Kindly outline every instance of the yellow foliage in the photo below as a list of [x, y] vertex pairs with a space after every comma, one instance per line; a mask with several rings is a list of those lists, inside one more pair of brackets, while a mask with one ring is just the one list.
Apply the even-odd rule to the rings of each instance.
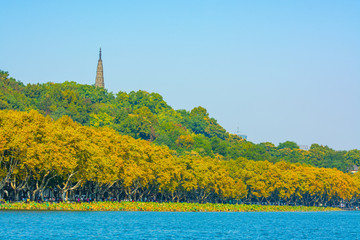
[[[0, 111], [0, 182], [10, 175], [22, 178], [29, 172], [33, 181], [42, 182], [48, 179], [56, 177], [58, 182], [57, 186], [64, 192], [76, 189], [80, 184], [91, 183], [97, 184], [99, 188], [107, 189], [115, 184], [124, 190], [127, 196], [135, 198], [142, 194], [155, 195], [159, 193], [176, 201], [184, 200], [188, 195], [200, 201], [205, 201], [210, 198], [246, 200], [256, 199], [270, 201], [307, 201], [313, 203], [323, 201], [360, 199], [360, 174], [349, 175], [334, 169], [317, 168], [303, 165], [280, 162], [274, 164], [267, 161], [249, 161], [243, 158], [225, 161], [220, 157], [201, 157], [197, 152], [191, 152], [187, 155], [179, 157], [166, 147], [154, 145], [148, 141], [135, 139], [131, 137], [120, 135], [110, 128], [99, 128], [99, 124], [92, 124], [98, 128], [81, 126], [69, 117], [65, 116], [56, 121], [42, 115], [35, 111], [21, 112], [11, 111]], [[179, 146], [189, 148], [195, 143], [191, 135], [182, 135], [175, 141]], [[104, 115], [99, 121], [112, 121]], [[64, 96], [72, 98], [71, 92], [64, 92]], [[305, 150], [295, 150], [302, 154], [309, 154]], [[288, 149], [283, 149], [285, 155]]]

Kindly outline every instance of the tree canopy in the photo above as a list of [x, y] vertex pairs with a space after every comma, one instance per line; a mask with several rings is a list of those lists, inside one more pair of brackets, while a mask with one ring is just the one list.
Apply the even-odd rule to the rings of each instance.
[[[258, 161], [249, 160], [243, 157], [225, 161], [218, 157], [201, 156], [196, 151], [181, 155], [165, 146], [159, 146], [152, 142], [120, 134], [110, 127], [101, 128], [81, 125], [65, 115], [56, 120], [32, 110], [28, 112], [12, 110], [0, 110], [0, 197], [16, 200], [25, 196], [33, 200], [55, 197], [64, 200], [73, 200], [82, 196], [96, 200], [107, 199], [147, 201], [228, 202], [261, 202], [312, 205], [333, 205], [341, 202], [358, 203], [360, 190], [360, 175], [344, 173], [336, 169], [319, 168], [297, 163]], [[193, 142], [184, 138], [184, 147]]]
[[72, 82], [36, 84], [24, 84], [9, 77], [8, 72], [0, 71], [0, 109], [9, 109], [23, 111], [35, 110], [44, 115], [56, 120], [64, 116], [68, 116], [73, 120], [85, 126], [92, 126], [97, 128], [108, 127], [113, 129], [121, 135], [126, 135], [152, 142], [158, 145], [164, 145], [173, 150], [179, 155], [197, 154], [201, 156], [215, 157], [227, 160], [235, 159], [242, 157], [249, 160], [260, 161], [266, 160], [273, 163], [283, 161], [294, 163], [303, 163], [318, 167], [333, 168], [346, 172], [354, 165], [360, 165], [360, 157], [359, 150], [343, 151], [337, 151], [325, 146], [313, 144], [309, 150], [302, 150], [295, 142], [287, 141], [276, 146], [271, 143], [265, 143], [255, 144], [227, 131], [210, 116], [206, 109], [200, 106], [189, 111], [183, 110], [175, 110], [166, 103], [160, 94], [143, 91], [121, 92], [114, 94], [104, 89], [89, 85], [83, 85]]

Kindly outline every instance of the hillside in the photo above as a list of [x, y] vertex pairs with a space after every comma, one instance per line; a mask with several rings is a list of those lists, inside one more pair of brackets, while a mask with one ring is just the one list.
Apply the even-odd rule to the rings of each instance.
[[168, 105], [159, 94], [140, 91], [127, 93], [121, 92], [114, 94], [104, 89], [88, 85], [82, 85], [74, 82], [35, 84], [26, 85], [10, 77], [7, 72], [0, 71], [0, 109], [10, 109], [22, 111], [36, 110], [42, 114], [56, 120], [66, 115], [71, 117], [75, 121], [85, 126], [102, 127], [108, 127], [112, 128], [122, 135], [128, 135], [137, 139], [146, 140], [158, 145], [166, 145], [180, 156], [185, 155], [196, 155], [214, 157], [227, 160], [234, 159], [241, 157], [250, 160], [267, 160], [274, 163], [283, 160], [293, 163], [304, 163], [318, 167], [335, 168], [345, 172], [353, 165], [360, 165], [360, 150], [342, 151], [336, 151], [328, 147], [317, 144], [312, 144], [309, 151], [301, 150], [296, 143], [288, 141], [277, 146], [269, 142], [257, 144], [242, 139], [236, 135], [228, 133], [215, 119], [210, 117], [206, 109], [199, 106], [190, 111], [182, 110], [175, 110]]

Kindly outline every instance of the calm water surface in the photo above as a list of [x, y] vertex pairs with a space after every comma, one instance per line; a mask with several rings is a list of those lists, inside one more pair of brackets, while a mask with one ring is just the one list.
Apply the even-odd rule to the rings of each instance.
[[360, 239], [360, 212], [304, 212], [292, 213], [288, 212], [282, 213], [183, 213], [161, 212], [64, 212], [14, 211], [0, 211], [0, 239]]

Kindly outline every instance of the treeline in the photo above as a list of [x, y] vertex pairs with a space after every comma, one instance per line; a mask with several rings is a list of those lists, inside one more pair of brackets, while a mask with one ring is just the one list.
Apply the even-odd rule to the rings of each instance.
[[45, 117], [36, 111], [24, 112], [3, 109], [0, 113], [0, 198], [15, 200], [26, 198], [33, 200], [48, 198], [58, 198], [64, 200], [74, 200], [78, 197], [100, 200], [109, 198], [119, 200], [154, 201], [220, 202], [238, 201], [247, 202], [261, 202], [312, 205], [336, 205], [343, 201], [354, 204], [359, 202], [360, 184], [359, 174], [350, 175], [335, 169], [318, 168], [310, 166], [283, 162], [271, 163], [267, 161], [254, 161], [241, 158], [226, 161], [190, 153], [181, 155], [165, 146], [159, 146], [147, 141], [121, 135], [111, 128], [97, 128], [84, 126], [75, 122], [68, 115], [54, 121], [50, 116]]
[[85, 126], [104, 127], [109, 127], [122, 134], [149, 141], [159, 145], [164, 145], [175, 151], [180, 155], [198, 154], [202, 156], [221, 158], [227, 160], [242, 157], [250, 160], [275, 162], [284, 161], [292, 163], [304, 163], [318, 167], [335, 168], [345, 172], [349, 171], [354, 165], [360, 166], [360, 151], [355, 149], [350, 151], [336, 151], [326, 146], [312, 144], [309, 151], [301, 150], [295, 142], [285, 142], [276, 146], [271, 143], [264, 143], [256, 144], [242, 139], [236, 135], [228, 133], [224, 128], [219, 125], [215, 119], [210, 117], [206, 109], [198, 106], [190, 111], [172, 109], [159, 94], [142, 91], [126, 93], [121, 92], [114, 94], [104, 89], [88, 85], [81, 85], [74, 82], [67, 82], [60, 84], [49, 83], [41, 84], [31, 84], [25, 85], [9, 76], [7, 72], [0, 71], [0, 109], [10, 109], [23, 111], [36, 110], [42, 114], [56, 120], [64, 116], [69, 116], [75, 121]]

